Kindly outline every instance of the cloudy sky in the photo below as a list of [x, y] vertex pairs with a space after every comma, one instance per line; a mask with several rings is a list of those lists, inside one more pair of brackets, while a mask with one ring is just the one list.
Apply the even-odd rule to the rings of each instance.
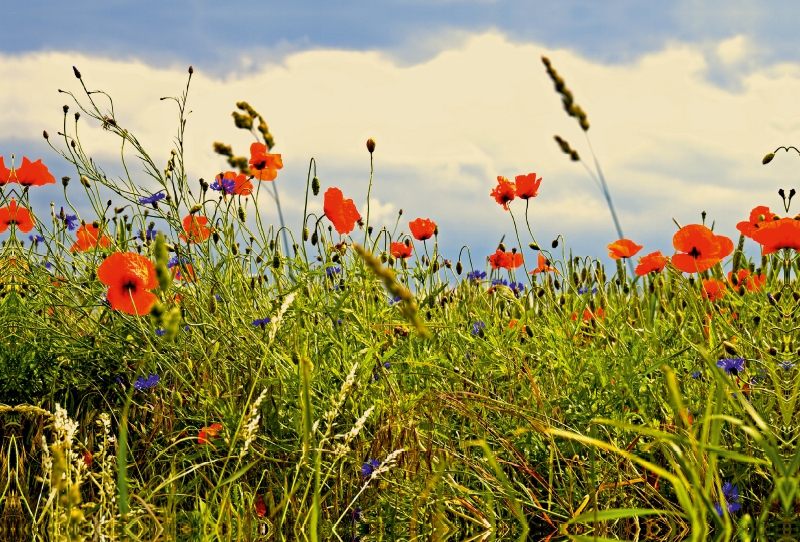
[[[534, 232], [542, 245], [560, 234], [578, 255], [605, 256], [605, 245], [617, 238], [605, 201], [584, 167], [563, 155], [552, 139], [556, 133], [568, 140], [592, 168], [590, 143], [606, 176], [625, 234], [650, 250], [670, 251], [675, 218], [682, 224], [698, 222], [704, 210], [718, 233], [736, 237], [735, 223], [746, 218], [750, 208], [763, 203], [782, 213], [777, 188], [798, 188], [799, 156], [782, 154], [766, 167], [760, 157], [781, 145], [800, 144], [800, 36], [793, 2], [717, 1], [560, 0], [547, 2], [488, 0], [399, 0], [376, 2], [283, 2], [141, 1], [63, 2], [33, 0], [5, 8], [6, 21], [0, 42], [0, 154], [43, 158], [57, 178], [75, 173], [42, 141], [41, 130], [59, 131], [65, 97], [57, 89], [80, 90], [71, 68], [78, 65], [89, 87], [108, 91], [114, 99], [117, 119], [143, 142], [157, 162], [166, 164], [177, 122], [174, 107], [158, 98], [181, 93], [190, 63], [194, 68], [187, 135], [189, 179], [211, 178], [226, 165], [211, 150], [213, 141], [227, 141], [243, 155], [252, 140], [232, 125], [230, 114], [236, 101], [247, 100], [265, 116], [286, 166], [277, 177], [289, 226], [299, 229], [309, 158], [315, 157], [323, 187], [339, 186], [364, 215], [370, 162], [364, 143], [369, 136], [377, 140], [372, 216], [391, 227], [401, 207], [404, 219], [428, 216], [440, 225], [443, 250], [451, 259], [465, 243], [481, 261], [505, 234], [508, 246], [516, 245], [511, 217], [488, 196], [498, 177], [535, 172], [545, 179], [529, 213]], [[541, 63], [540, 56], [549, 56], [592, 123], [586, 139], [574, 119], [567, 117]], [[83, 126], [83, 144], [106, 171], [118, 171], [118, 150], [109, 134], [88, 123]], [[58, 188], [37, 191], [35, 201], [44, 215], [49, 202], [64, 203]], [[278, 222], [268, 197], [261, 202], [267, 221]], [[511, 208], [520, 219], [525, 206], [515, 201]], [[145, 174], [135, 178], [148, 187]], [[310, 207], [321, 210], [320, 197]]]

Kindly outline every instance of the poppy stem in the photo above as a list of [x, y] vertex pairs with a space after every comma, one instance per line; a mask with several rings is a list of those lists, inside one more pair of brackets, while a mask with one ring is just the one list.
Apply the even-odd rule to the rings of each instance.
[[364, 226], [365, 234], [364, 248], [371, 251], [369, 244], [369, 229], [370, 207], [370, 197], [373, 180], [374, 167], [373, 160], [373, 154], [374, 153], [370, 152], [370, 176], [367, 197], [367, 213], [365, 227]]

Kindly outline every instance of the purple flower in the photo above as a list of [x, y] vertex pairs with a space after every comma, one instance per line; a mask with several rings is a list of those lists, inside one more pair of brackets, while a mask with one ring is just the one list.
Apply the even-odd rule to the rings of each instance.
[[161, 336], [165, 335], [166, 331], [165, 329], [156, 329], [155, 332], [156, 336], [162, 337]]
[[224, 194], [232, 194], [235, 188], [235, 181], [232, 179], [227, 179], [223, 178], [221, 182], [218, 176], [210, 186], [211, 189], [217, 191], [223, 191]]
[[[740, 510], [739, 496], [738, 487], [727, 482], [722, 485], [722, 494], [728, 514], [732, 514]], [[714, 506], [716, 511], [719, 516], [723, 516], [723, 508], [721, 503], [717, 502]]]
[[137, 237], [142, 236], [144, 233], [145, 240], [151, 241], [155, 240], [156, 237], [158, 232], [152, 229], [148, 229], [143, 232], [144, 231], [140, 230], [137, 233]]
[[65, 215], [63, 219], [64, 224], [69, 231], [74, 231], [77, 227], [78, 219], [77, 215]]
[[495, 279], [491, 281], [492, 286], [503, 285], [503, 286], [507, 286], [509, 285], [507, 280], [501, 279]]
[[36, 235], [32, 235], [30, 236], [29, 237], [30, 241], [34, 243], [40, 243], [44, 242], [44, 238], [42, 236]]
[[717, 367], [724, 370], [727, 374], [731, 374], [734, 370], [736, 374], [744, 370], [744, 358], [725, 358], [717, 361]]
[[[587, 286], [583, 286], [578, 289], [578, 294], [581, 295], [585, 294], [589, 292], [589, 288]], [[592, 295], [597, 293], [597, 288], [593, 288], [591, 291]]]
[[486, 272], [480, 271], [472, 271], [467, 274], [467, 279], [472, 280], [479, 281], [486, 278], [487, 274]]
[[362, 476], [367, 477], [371, 476], [375, 470], [380, 466], [380, 461], [374, 459], [370, 459], [361, 466], [361, 472]]
[[481, 321], [476, 321], [478, 322], [473, 323], [473, 327], [471, 331], [472, 336], [473, 335], [478, 335], [486, 327], [485, 323]]
[[271, 320], [268, 316], [267, 318], [255, 319], [252, 323], [253, 326], [262, 326], [262, 327], [271, 322]]
[[698, 379], [702, 376], [702, 372], [700, 371], [696, 371], [692, 373], [691, 373], [690, 377], [693, 379]]
[[139, 391], [151, 388], [157, 385], [161, 378], [156, 374], [149, 374], [147, 378], [139, 377], [134, 383], [134, 388]]
[[352, 522], [355, 523], [359, 522], [361, 520], [362, 510], [360, 507], [357, 507], [351, 511], [351, 514]]
[[139, 204], [152, 204], [155, 206], [156, 203], [166, 197], [166, 195], [163, 191], [159, 191], [153, 195], [139, 199]]
[[329, 278], [336, 274], [342, 273], [341, 272], [341, 268], [339, 267], [327, 267], [326, 270], [326, 274]]
[[390, 306], [391, 306], [401, 301], [401, 298], [399, 297], [394, 297], [388, 301]]
[[182, 258], [184, 257], [179, 258], [178, 256], [173, 256], [167, 263], [167, 268], [170, 269], [181, 264], [186, 265], [190, 264], [192, 262], [187, 258]]

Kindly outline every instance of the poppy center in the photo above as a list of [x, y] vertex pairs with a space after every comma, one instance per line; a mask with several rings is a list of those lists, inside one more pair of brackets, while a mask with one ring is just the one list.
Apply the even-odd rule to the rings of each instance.
[[123, 284], [122, 288], [127, 292], [135, 293], [137, 287], [135, 283], [132, 281], [128, 281]]
[[697, 247], [692, 247], [692, 249], [688, 254], [692, 256], [692, 257], [696, 259], [700, 257], [701, 256], [701, 252], [699, 251]]

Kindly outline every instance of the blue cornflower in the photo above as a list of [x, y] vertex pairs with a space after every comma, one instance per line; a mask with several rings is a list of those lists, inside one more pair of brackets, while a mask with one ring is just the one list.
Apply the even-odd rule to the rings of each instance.
[[790, 370], [794, 368], [795, 364], [789, 360], [783, 360], [778, 362], [779, 366], [784, 370]]
[[188, 325], [187, 325], [183, 328], [185, 329], [183, 330], [188, 332], [190, 330], [190, 326]]
[[693, 379], [698, 379], [702, 376], [702, 372], [700, 371], [696, 371], [692, 373], [691, 372], [690, 377]]
[[485, 279], [487, 275], [487, 273], [483, 271], [472, 271], [467, 274], [467, 279], [472, 280], [479, 281]]
[[267, 318], [255, 319], [252, 323], [253, 326], [263, 326], [271, 322], [271, 320], [268, 316]]
[[[728, 514], [732, 514], [740, 510], [739, 496], [738, 487], [727, 481], [722, 487], [722, 494]], [[714, 506], [716, 511], [719, 516], [723, 516], [723, 509], [721, 503], [717, 502]]]
[[232, 179], [227, 179], [223, 178], [220, 184], [220, 179], [218, 176], [210, 186], [211, 189], [217, 191], [223, 191], [224, 194], [232, 194], [235, 188], [235, 181]]
[[42, 236], [36, 235], [30, 235], [29, 237], [30, 241], [36, 243], [40, 243], [44, 242], [44, 238]]
[[151, 388], [157, 385], [160, 380], [159, 375], [155, 374], [149, 374], [147, 378], [143, 377], [138, 377], [134, 384], [134, 388], [139, 391]]
[[401, 301], [401, 298], [399, 297], [392, 297], [388, 302], [390, 306]]
[[327, 267], [326, 269], [326, 273], [327, 277], [332, 277], [333, 275], [341, 273], [341, 268], [339, 267]]
[[507, 280], [503, 279], [493, 279], [491, 283], [493, 287], [494, 286], [500, 285], [507, 286], [509, 285]]
[[156, 329], [155, 332], [156, 335], [160, 337], [164, 335], [165, 335], [166, 331], [165, 329]]
[[343, 321], [341, 318], [339, 320], [338, 318], [334, 324], [334, 326], [338, 325], [341, 326]]
[[351, 514], [352, 522], [355, 523], [359, 522], [361, 520], [362, 510], [360, 507], [357, 507], [351, 511]]
[[65, 225], [69, 231], [74, 231], [78, 226], [78, 219], [77, 215], [65, 215], [63, 221]]
[[481, 321], [476, 321], [478, 322], [473, 323], [473, 326], [471, 332], [472, 335], [477, 335], [482, 331], [480, 330], [485, 329], [486, 326], [485, 323]]
[[374, 459], [370, 459], [361, 466], [361, 472], [362, 476], [367, 477], [371, 476], [374, 471], [380, 466], [380, 461]]
[[156, 237], [158, 232], [152, 229], [148, 229], [144, 231], [140, 230], [137, 233], [137, 237], [142, 236], [143, 233], [146, 241], [153, 241]]
[[389, 369], [391, 366], [389, 362], [384, 362], [383, 366], [384, 366], [385, 369]]
[[46, 261], [45, 260], [44, 264], [43, 264], [46, 269], [52, 269], [52, 264], [50, 262]]
[[744, 358], [725, 358], [717, 361], [717, 367], [724, 370], [727, 374], [731, 374], [733, 371], [740, 372], [744, 370]]
[[[585, 294], [589, 292], [589, 290], [588, 286], [583, 286], [578, 289], [578, 294], [581, 295]], [[593, 288], [591, 291], [592, 295], [597, 293], [597, 288]]]
[[187, 265], [192, 262], [187, 258], [182, 257], [174, 256], [167, 263], [167, 268], [170, 269], [181, 264]]
[[525, 285], [522, 283], [516, 283], [512, 282], [508, 285], [512, 291], [517, 298], [523, 293], [525, 289]]
[[162, 191], [160, 191], [148, 197], [140, 198], [139, 201], [140, 204], [155, 204], [166, 197], [166, 194]]

